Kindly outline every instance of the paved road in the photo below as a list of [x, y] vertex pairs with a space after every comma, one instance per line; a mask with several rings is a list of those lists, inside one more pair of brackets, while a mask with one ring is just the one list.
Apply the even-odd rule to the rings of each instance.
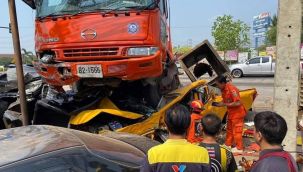
[[[257, 111], [272, 110], [273, 104], [274, 84], [274, 78], [272, 77], [242, 77], [244, 78], [237, 79], [233, 79], [233, 84], [237, 86], [240, 90], [252, 88], [256, 88], [258, 92], [258, 95], [254, 103], [253, 108], [253, 109]], [[181, 83], [185, 85], [190, 83], [190, 81], [186, 75], [181, 75], [180, 77]]]
[[246, 77], [244, 78], [236, 79], [233, 81], [236, 86], [240, 89], [256, 88], [257, 89], [258, 95], [254, 103], [253, 109], [257, 111], [272, 110], [273, 106], [274, 85], [274, 78], [272, 77]]

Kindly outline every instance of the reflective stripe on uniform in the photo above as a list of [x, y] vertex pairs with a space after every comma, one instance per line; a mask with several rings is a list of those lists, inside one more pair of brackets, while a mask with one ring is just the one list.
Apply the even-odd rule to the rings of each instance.
[[223, 172], [226, 172], [227, 166], [227, 153], [226, 149], [220, 147], [221, 159], [221, 164]]
[[174, 162], [190, 163], [207, 164], [210, 162], [208, 152], [205, 148], [191, 144], [185, 140], [181, 139], [183, 140], [167, 140], [164, 144], [154, 147], [148, 151], [148, 158], [149, 164], [163, 163]]

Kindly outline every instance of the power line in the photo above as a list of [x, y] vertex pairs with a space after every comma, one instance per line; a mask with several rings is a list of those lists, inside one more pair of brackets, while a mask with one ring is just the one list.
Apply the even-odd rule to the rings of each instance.
[[174, 28], [175, 30], [175, 28], [179, 29], [180, 27], [180, 29], [185, 28], [206, 28], [207, 27], [208, 28], [212, 26], [206, 25], [198, 25], [196, 26], [173, 26], [170, 28]]

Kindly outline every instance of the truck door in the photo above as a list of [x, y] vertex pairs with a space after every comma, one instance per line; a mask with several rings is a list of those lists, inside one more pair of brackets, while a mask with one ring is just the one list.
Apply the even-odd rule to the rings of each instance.
[[261, 72], [261, 58], [259, 57], [255, 57], [257, 58], [250, 59], [246, 64], [244, 67], [245, 74], [254, 74], [254, 75], [262, 73]]
[[261, 70], [262, 74], [267, 75], [271, 74], [272, 72], [272, 65], [270, 61], [270, 57], [262, 57], [261, 64]]

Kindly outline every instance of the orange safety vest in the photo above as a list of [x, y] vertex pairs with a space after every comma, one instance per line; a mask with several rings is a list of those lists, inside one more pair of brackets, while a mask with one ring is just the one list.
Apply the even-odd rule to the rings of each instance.
[[[225, 103], [231, 103], [235, 102], [240, 101], [240, 96], [239, 91], [235, 86], [230, 83], [227, 83], [225, 87], [222, 91], [222, 96], [224, 104]], [[245, 108], [242, 103], [240, 106], [234, 107], [229, 107], [227, 108], [228, 114], [228, 119], [235, 119], [244, 118], [246, 114], [246, 112]]]
[[201, 131], [198, 130], [200, 130], [199, 127], [198, 127], [201, 122], [202, 116], [200, 114], [192, 113], [191, 116], [191, 121], [190, 126], [187, 132], [187, 138], [188, 142], [193, 143], [199, 143], [203, 141], [201, 140], [203, 140], [201, 135]]

